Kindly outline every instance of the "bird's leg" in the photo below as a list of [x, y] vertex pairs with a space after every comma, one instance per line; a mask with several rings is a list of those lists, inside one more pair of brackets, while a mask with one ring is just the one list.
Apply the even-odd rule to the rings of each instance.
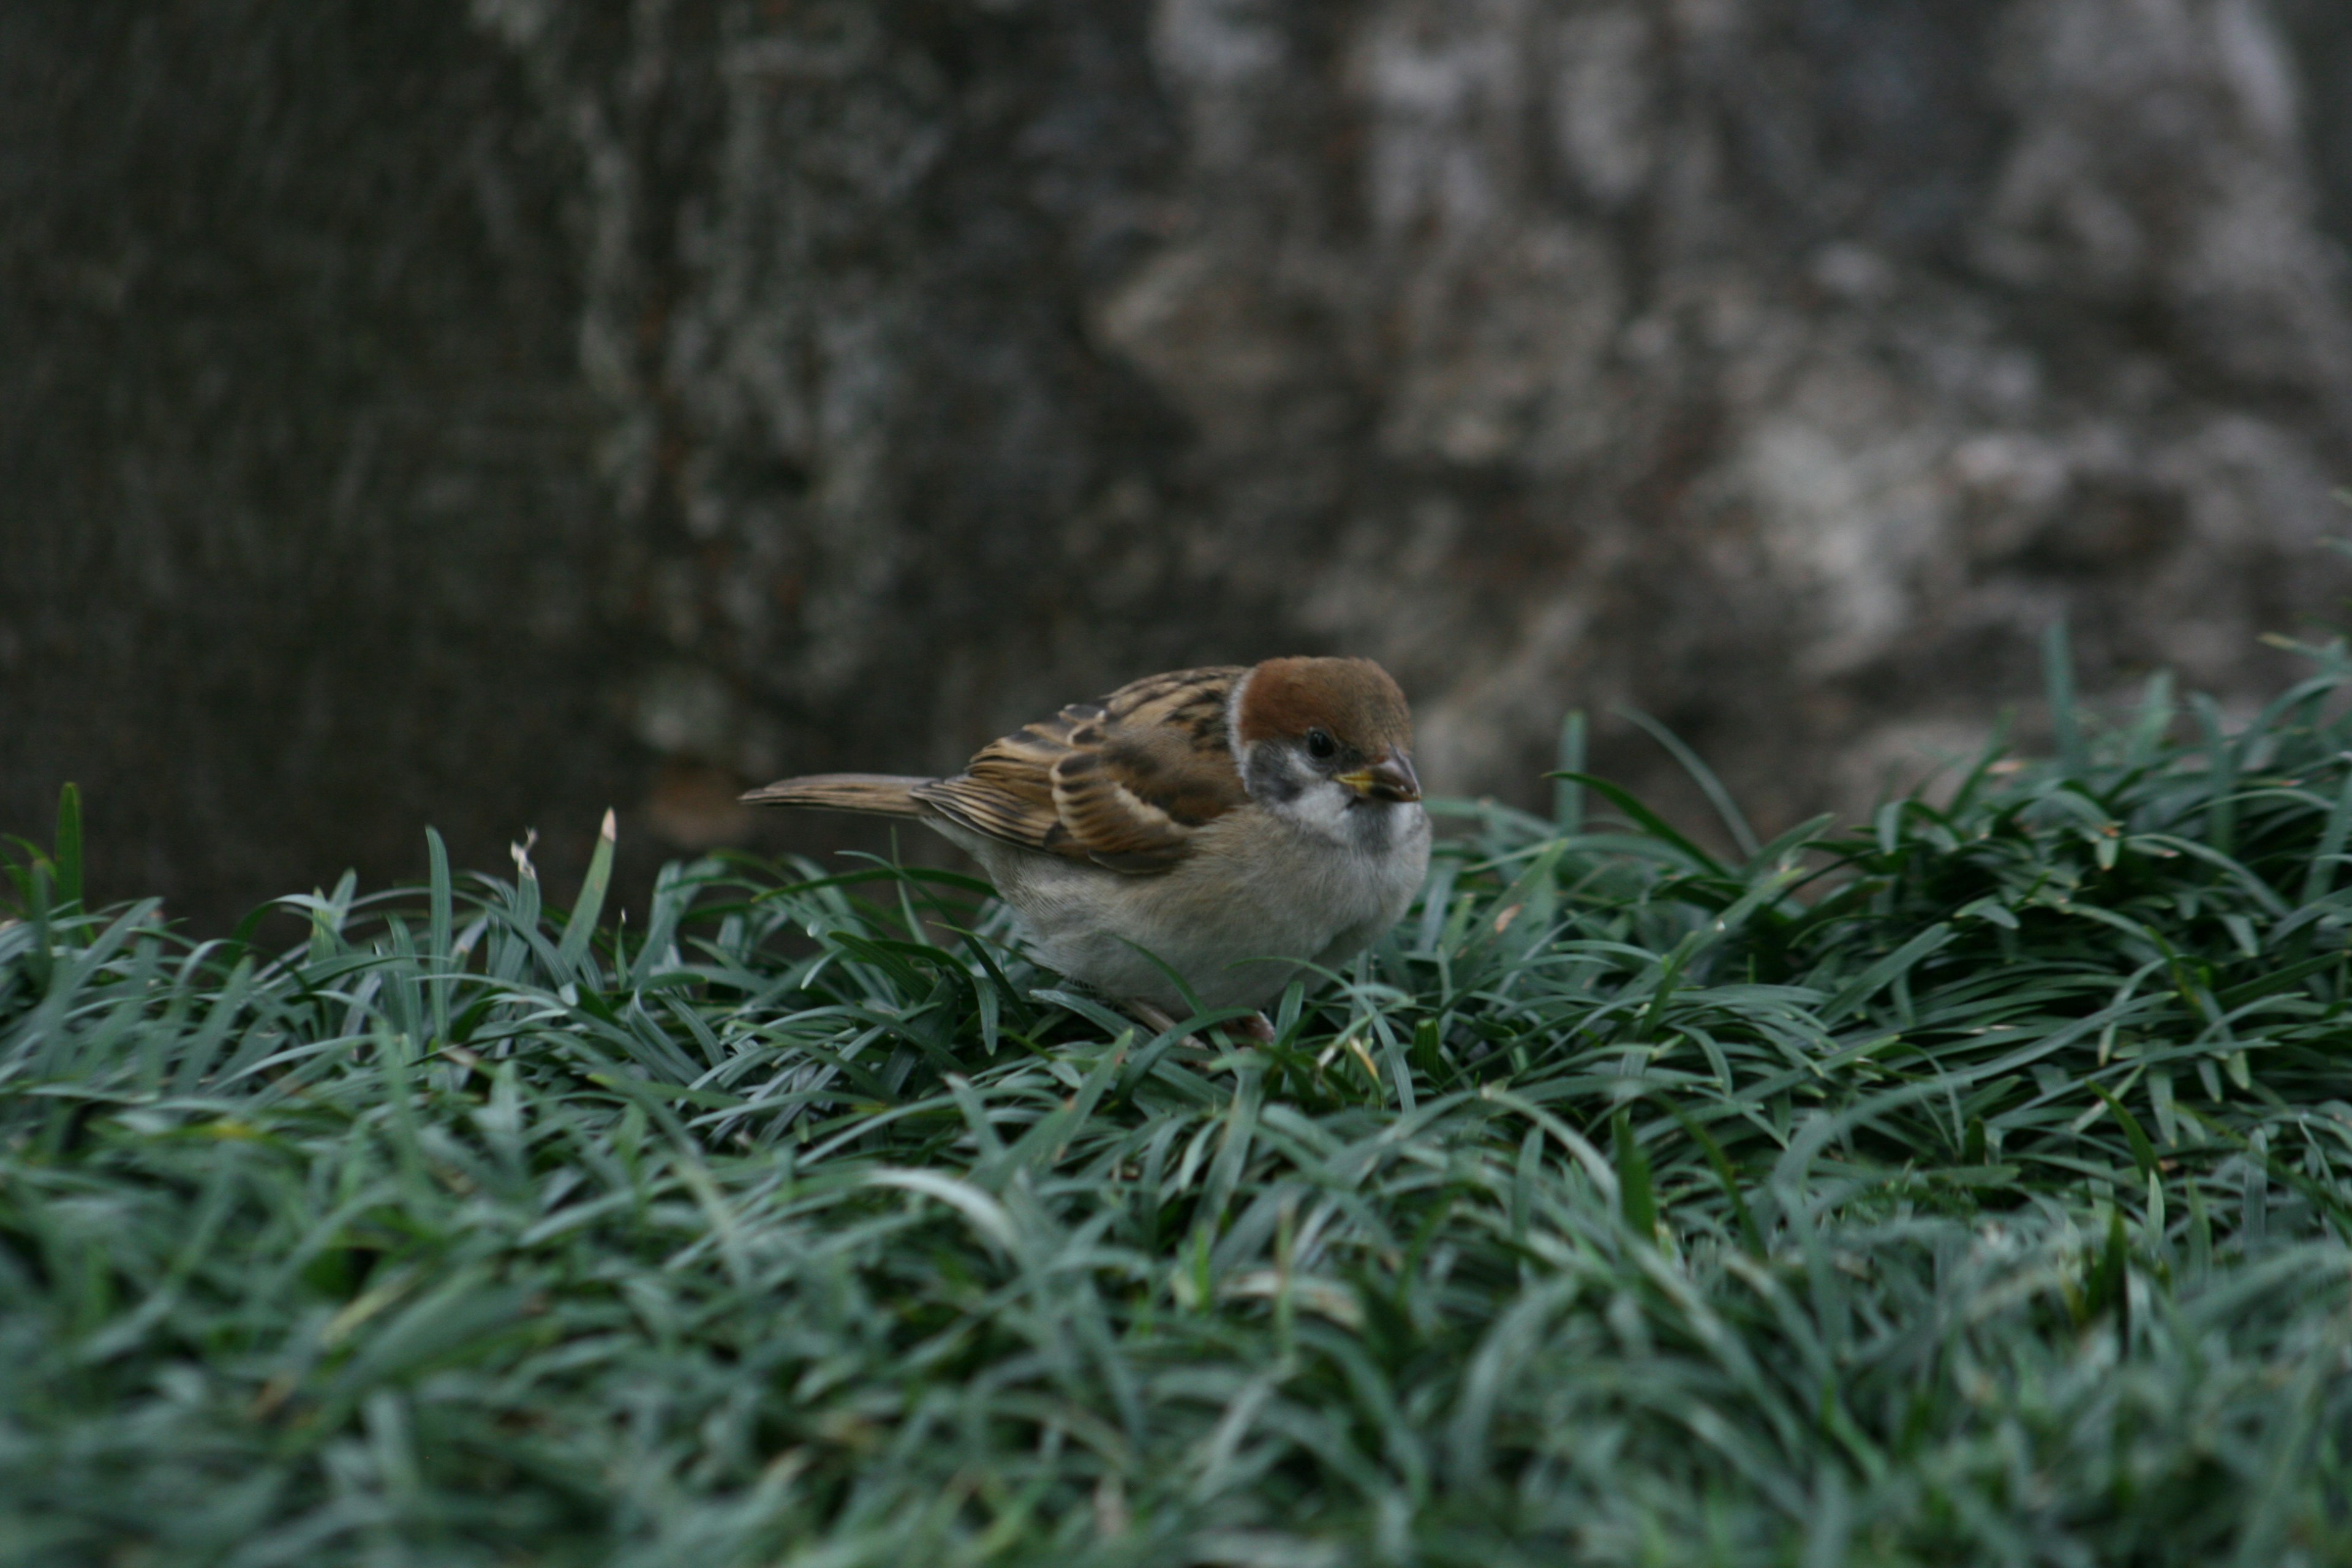
[[[1230, 1029], [1241, 1038], [1261, 1044], [1270, 1044], [1276, 1037], [1274, 1026], [1262, 1012], [1253, 1012], [1244, 1017], [1218, 1027]], [[1154, 1004], [1131, 998], [1126, 1005], [1127, 1010], [1158, 1034], [1176, 1028], [1175, 1019]], [[1177, 1043], [1197, 1047], [1201, 1044], [1195, 1036], [1187, 1033]]]
[[[1138, 999], [1131, 999], [1126, 1003], [1127, 1010], [1158, 1034], [1165, 1033], [1176, 1027], [1176, 1020], [1154, 1004]], [[1188, 1035], [1181, 1037], [1179, 1044], [1198, 1044]]]

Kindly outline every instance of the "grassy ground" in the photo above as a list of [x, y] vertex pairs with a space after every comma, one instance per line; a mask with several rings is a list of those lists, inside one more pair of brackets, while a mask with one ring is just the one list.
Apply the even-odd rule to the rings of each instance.
[[2167, 696], [2041, 763], [1981, 766], [1946, 809], [1899, 802], [1855, 829], [1810, 828], [1717, 859], [1597, 782], [1562, 784], [1557, 821], [1465, 805], [1423, 904], [1339, 984], [1280, 1006], [1278, 1044], [1243, 1050], [1152, 1037], [1013, 957], [979, 885], [944, 875], [705, 862], [671, 868], [649, 909], [602, 924], [602, 868], [568, 915], [545, 911], [534, 876], [452, 878], [437, 851], [429, 889], [295, 899], [311, 936], [286, 953], [176, 935], [147, 906], [80, 913], [74, 823], [17, 875], [22, 920], [0, 929], [0, 1552], [9, 1563], [850, 1564], [2339, 1563], [2352, 1553], [2352, 1016], [2347, 1012], [2347, 664], [2330, 650], [2318, 675], [2239, 731]]

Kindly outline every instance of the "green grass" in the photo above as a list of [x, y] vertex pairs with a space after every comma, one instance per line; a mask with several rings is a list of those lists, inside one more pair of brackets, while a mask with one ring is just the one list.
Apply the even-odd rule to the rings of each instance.
[[1979, 765], [1943, 808], [1911, 800], [1718, 858], [1597, 780], [1562, 779], [1556, 820], [1463, 804], [1425, 898], [1392, 936], [1318, 996], [1286, 995], [1263, 1049], [1156, 1037], [1016, 959], [981, 885], [942, 873], [708, 860], [667, 870], [647, 909], [604, 924], [608, 846], [570, 912], [545, 910], [534, 876], [454, 878], [436, 840], [427, 888], [287, 900], [311, 932], [289, 952], [175, 933], [150, 904], [85, 913], [72, 800], [53, 847], [17, 851], [18, 921], [0, 928], [0, 1558], [36, 1563], [846, 1564], [2334, 1563], [2352, 1562], [2352, 667], [2331, 647], [2318, 674], [2239, 730], [2154, 688], [2144, 711], [2062, 730], [2060, 762]]

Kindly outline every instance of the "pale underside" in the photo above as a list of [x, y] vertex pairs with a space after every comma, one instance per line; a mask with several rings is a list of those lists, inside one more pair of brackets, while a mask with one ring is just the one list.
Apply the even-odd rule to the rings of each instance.
[[1332, 970], [1348, 962], [1401, 918], [1424, 878], [1430, 826], [1417, 803], [1364, 808], [1382, 812], [1387, 830], [1379, 845], [1343, 841], [1256, 806], [1230, 813], [1201, 830], [1194, 851], [1160, 874], [1141, 878], [1005, 844], [942, 820], [932, 825], [972, 854], [1022, 918], [1032, 952], [1039, 962], [1116, 997], [1150, 1002], [1181, 1019], [1191, 1010], [1171, 968], [1203, 1008], [1265, 1006], [1295, 977], [1315, 989], [1320, 980], [1301, 973], [1301, 961]]

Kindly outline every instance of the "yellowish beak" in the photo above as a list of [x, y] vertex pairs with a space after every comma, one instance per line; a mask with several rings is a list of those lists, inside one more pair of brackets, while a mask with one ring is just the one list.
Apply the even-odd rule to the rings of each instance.
[[1391, 752], [1363, 769], [1337, 776], [1339, 782], [1365, 797], [1385, 801], [1405, 803], [1419, 801], [1422, 797], [1421, 787], [1409, 758], [1401, 752]]

